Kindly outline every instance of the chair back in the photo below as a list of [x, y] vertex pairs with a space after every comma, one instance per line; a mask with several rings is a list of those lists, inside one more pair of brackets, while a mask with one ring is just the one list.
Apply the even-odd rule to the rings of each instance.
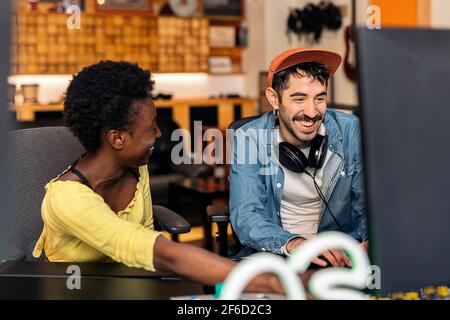
[[247, 123], [260, 117], [261, 117], [261, 115], [257, 115], [255, 116], [254, 116], [243, 118], [236, 120], [229, 125], [228, 128], [231, 129], [235, 130], [238, 129]]
[[34, 261], [32, 252], [43, 228], [43, 222], [41, 216], [41, 206], [45, 191], [44, 187], [48, 182], [62, 172], [80, 156], [85, 152], [84, 148], [68, 129], [69, 128], [62, 127], [42, 127], [12, 131], [8, 133], [11, 151], [8, 168], [10, 172], [8, 188], [9, 206], [9, 214], [10, 220], [8, 234], [10, 242], [24, 252], [26, 261]]

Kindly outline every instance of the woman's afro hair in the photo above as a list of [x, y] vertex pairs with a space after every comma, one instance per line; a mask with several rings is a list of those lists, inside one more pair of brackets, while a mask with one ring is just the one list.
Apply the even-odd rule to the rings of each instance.
[[96, 64], [86, 67], [72, 78], [65, 95], [64, 108], [64, 122], [89, 152], [96, 152], [102, 145], [102, 135], [111, 129], [131, 131], [134, 120], [133, 103], [150, 97], [154, 85], [150, 72], [142, 69], [136, 64], [125, 62], [102, 61]]

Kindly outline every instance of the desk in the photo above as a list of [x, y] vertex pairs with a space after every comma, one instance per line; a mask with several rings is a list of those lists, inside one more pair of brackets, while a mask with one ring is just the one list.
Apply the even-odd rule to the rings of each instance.
[[124, 278], [81, 278], [81, 290], [68, 290], [65, 278], [47, 277], [37, 277], [33, 278], [0, 276], [0, 300], [12, 299], [39, 300], [45, 300], [49, 299], [54, 300], [70, 300], [74, 299], [81, 300], [100, 300], [117, 299], [124, 300], [128, 299], [139, 300], [165, 300], [171, 297], [198, 294], [204, 294], [201, 286], [191, 282], [176, 280], [146, 279]]
[[58, 263], [36, 262], [14, 261], [16, 262], [11, 262], [0, 269], [0, 276], [21, 277], [21, 276], [32, 277], [68, 277], [67, 268], [71, 265], [76, 265], [80, 267], [82, 277], [95, 277], [102, 278], [106, 277], [121, 278], [167, 278], [180, 280], [180, 276], [164, 272], [152, 272], [139, 268], [131, 268], [119, 263]]
[[76, 264], [81, 268], [81, 290], [68, 290], [67, 285], [67, 278], [73, 274], [65, 272], [70, 263], [32, 263], [20, 261], [7, 264], [0, 272], [0, 299], [109, 299], [137, 299], [141, 300], [158, 299], [169, 299], [170, 297], [204, 293], [202, 285], [191, 281], [185, 280], [167, 273], [145, 271], [141, 269], [131, 268], [118, 264], [105, 264], [83, 263]]

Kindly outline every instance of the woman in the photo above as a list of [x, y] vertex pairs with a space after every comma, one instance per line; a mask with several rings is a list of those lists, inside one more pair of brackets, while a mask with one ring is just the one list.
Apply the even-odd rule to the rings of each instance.
[[[65, 171], [46, 185], [46, 193], [42, 205], [44, 228], [33, 253], [36, 258], [44, 253], [49, 262], [100, 262], [113, 260], [132, 267], [140, 267], [151, 271], [157, 270], [170, 271], [209, 285], [222, 282], [236, 263], [196, 247], [170, 241], [154, 230], [147, 165], [156, 141], [162, 135], [156, 123], [156, 109], [151, 97], [153, 86], [150, 73], [141, 69], [136, 65], [125, 62], [104, 61], [86, 68], [74, 76], [67, 90], [64, 105], [64, 121], [85, 148], [87, 152]], [[265, 274], [254, 279], [246, 289], [250, 291], [267, 292], [280, 292], [279, 281], [272, 275]]]

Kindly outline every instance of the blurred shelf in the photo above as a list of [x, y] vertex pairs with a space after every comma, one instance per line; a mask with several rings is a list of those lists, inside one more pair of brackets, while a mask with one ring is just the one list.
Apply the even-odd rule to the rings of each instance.
[[241, 21], [245, 19], [243, 16], [203, 16], [206, 18], [214, 22], [218, 22], [222, 23], [226, 22], [235, 23], [241, 23]]
[[[172, 108], [172, 117], [178, 124], [181, 128], [190, 130], [191, 121], [190, 120], [190, 108], [195, 107], [206, 107], [217, 106], [218, 110], [218, 127], [224, 131], [233, 120], [234, 122], [234, 110], [233, 106], [237, 105], [241, 105], [241, 117], [248, 117], [256, 114], [256, 100], [247, 98], [225, 99], [193, 98], [185, 99], [155, 100], [155, 104], [157, 108]], [[20, 106], [13, 106], [9, 108], [16, 112], [16, 120], [20, 122], [28, 122], [36, 120], [36, 112], [63, 112], [63, 104], [25, 104]]]

